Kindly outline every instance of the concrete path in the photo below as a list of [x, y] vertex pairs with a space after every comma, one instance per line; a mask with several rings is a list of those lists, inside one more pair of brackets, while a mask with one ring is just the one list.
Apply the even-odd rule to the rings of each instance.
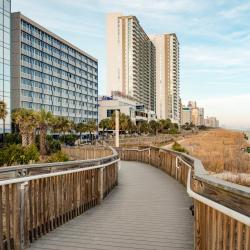
[[53, 250], [85, 249], [112, 250], [128, 249], [155, 250], [193, 249], [193, 218], [189, 209], [191, 202], [187, 195], [184, 187], [172, 178], [157, 169], [146, 164], [134, 162], [122, 162], [119, 174], [119, 184], [102, 203], [103, 204], [89, 210], [83, 214], [40, 239], [31, 245], [32, 250], [52, 249]]

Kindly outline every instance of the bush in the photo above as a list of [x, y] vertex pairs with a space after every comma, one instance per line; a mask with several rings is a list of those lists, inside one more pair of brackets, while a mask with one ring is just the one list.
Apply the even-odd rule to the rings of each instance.
[[9, 145], [16, 144], [21, 144], [21, 138], [20, 134], [16, 133], [7, 133], [9, 134], [5, 134], [5, 143]]
[[48, 158], [48, 162], [52, 163], [55, 162], [64, 162], [69, 160], [68, 154], [67, 156], [65, 153], [64, 153], [60, 151], [57, 151], [59, 152], [53, 154]]
[[57, 152], [61, 150], [61, 145], [60, 141], [53, 139], [53, 137], [51, 136], [47, 136], [46, 141], [46, 149], [48, 154], [52, 154]]
[[60, 141], [65, 143], [67, 145], [74, 146], [75, 144], [76, 139], [77, 141], [78, 136], [73, 134], [67, 134], [69, 135], [64, 135], [60, 137]]
[[188, 151], [178, 143], [176, 142], [175, 142], [172, 147], [172, 150], [184, 153], [188, 153]]
[[167, 132], [170, 134], [179, 134], [179, 130], [176, 128], [172, 128]]
[[24, 148], [25, 163], [27, 164], [31, 161], [33, 161], [37, 162], [39, 159], [39, 155], [40, 155], [38, 150], [36, 146], [36, 145], [33, 144], [28, 147]]
[[19, 144], [12, 144], [14, 145], [10, 145], [4, 148], [0, 151], [0, 165], [2, 166], [6, 164], [8, 166], [10, 166], [14, 164], [22, 165], [23, 164], [27, 164], [31, 161], [35, 161], [35, 162], [39, 160], [39, 153], [37, 147], [34, 145], [32, 145], [26, 148], [23, 147]]

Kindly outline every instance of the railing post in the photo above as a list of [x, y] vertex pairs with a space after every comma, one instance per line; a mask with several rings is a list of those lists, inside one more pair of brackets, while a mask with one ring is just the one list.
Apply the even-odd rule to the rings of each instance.
[[23, 250], [26, 248], [25, 241], [25, 193], [27, 188], [28, 182], [25, 182], [20, 184], [19, 193], [20, 205], [19, 203], [20, 219], [20, 224], [19, 222], [20, 230], [20, 249]]
[[151, 149], [149, 147], [148, 152], [148, 164], [151, 164], [151, 157], [150, 159], [151, 155]]
[[98, 175], [98, 204], [102, 204], [101, 203], [103, 199], [103, 172], [104, 168], [99, 168]]

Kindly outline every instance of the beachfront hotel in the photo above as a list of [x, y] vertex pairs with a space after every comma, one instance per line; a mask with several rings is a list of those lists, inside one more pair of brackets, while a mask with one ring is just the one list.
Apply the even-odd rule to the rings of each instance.
[[107, 19], [107, 91], [110, 96], [113, 91], [118, 91], [125, 95], [130, 96], [136, 100], [136, 102], [144, 105], [146, 109], [155, 111], [156, 100], [155, 83], [155, 47], [150, 39], [143, 29], [138, 20], [135, 16], [123, 16], [122, 13], [109, 13]]
[[19, 12], [12, 13], [12, 24], [11, 28], [12, 38], [12, 79], [11, 88], [12, 94], [11, 103], [12, 109], [18, 108], [22, 108], [51, 111], [54, 115], [66, 117], [76, 122], [92, 120], [98, 121], [98, 61], [93, 57], [30, 19]]
[[156, 52], [156, 112], [158, 119], [171, 119], [171, 121], [180, 124], [180, 111], [181, 107], [180, 102], [180, 94], [179, 71], [179, 43], [176, 34], [170, 33], [171, 34], [151, 35], [150, 38], [155, 46]]
[[[10, 132], [11, 128], [11, 120], [10, 118], [11, 106], [10, 98], [11, 94], [10, 81], [10, 51], [11, 47], [10, 42], [10, 21], [11, 5], [11, 1], [9, 0], [0, 1], [0, 57], [0, 101], [4, 101], [7, 107], [7, 111], [8, 113], [4, 124], [3, 120], [0, 120], [0, 133], [6, 132]], [[5, 127], [5, 132], [4, 130]]]

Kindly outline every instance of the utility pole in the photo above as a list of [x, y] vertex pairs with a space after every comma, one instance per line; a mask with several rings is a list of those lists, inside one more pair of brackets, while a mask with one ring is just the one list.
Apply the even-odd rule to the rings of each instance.
[[119, 110], [114, 111], [116, 112], [115, 115], [115, 146], [118, 147], [119, 147]]

